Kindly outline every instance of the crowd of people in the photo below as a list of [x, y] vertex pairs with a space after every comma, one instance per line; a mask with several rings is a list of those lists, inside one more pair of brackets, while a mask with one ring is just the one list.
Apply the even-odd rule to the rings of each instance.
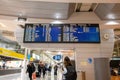
[[[77, 74], [75, 68], [72, 64], [69, 57], [65, 57], [64, 60], [63, 65], [58, 64], [54, 65], [53, 70], [54, 68], [54, 76], [56, 77], [58, 74], [58, 69], [62, 74], [62, 80], [76, 80], [77, 78]], [[34, 62], [30, 62], [27, 66], [27, 71], [25, 71], [29, 73], [29, 76], [30, 80], [36, 80], [36, 75], [38, 77], [39, 75], [40, 79], [42, 76], [44, 78], [46, 75], [46, 71], [47, 71], [51, 72], [52, 66], [49, 65], [49, 67], [46, 65], [48, 64], [46, 64], [41, 61], [40, 61], [37, 67], [37, 71], [39, 72], [36, 72], [36, 68], [34, 64], [32, 63]], [[54, 78], [54, 80], [59, 80], [56, 78]]]
[[[37, 68], [31, 60], [27, 66], [26, 74], [27, 73], [29, 73], [29, 76], [30, 80], [33, 80], [33, 77], [36, 78], [37, 77], [42, 78], [41, 77], [45, 78], [46, 72], [49, 71], [50, 73], [51, 69], [51, 65], [50, 64], [48, 68], [48, 65], [41, 61], [38, 63]], [[34, 77], [35, 75], [36, 77]], [[33, 75], [34, 75], [34, 76], [33, 76]]]

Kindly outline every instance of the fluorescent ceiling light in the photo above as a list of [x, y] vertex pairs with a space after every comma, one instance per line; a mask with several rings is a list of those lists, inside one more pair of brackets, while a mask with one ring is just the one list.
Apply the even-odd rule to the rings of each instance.
[[60, 24], [64, 22], [62, 22], [57, 20], [50, 23], [56, 24]]
[[113, 21], [108, 21], [108, 22], [104, 24], [106, 25], [118, 25], [120, 23]]

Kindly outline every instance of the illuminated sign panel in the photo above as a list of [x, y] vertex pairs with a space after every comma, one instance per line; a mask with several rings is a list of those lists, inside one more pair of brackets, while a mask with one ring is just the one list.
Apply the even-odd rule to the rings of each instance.
[[99, 25], [97, 24], [27, 24], [25, 25], [24, 38], [24, 43], [32, 43], [30, 42], [35, 43], [99, 43], [100, 41], [100, 36]]

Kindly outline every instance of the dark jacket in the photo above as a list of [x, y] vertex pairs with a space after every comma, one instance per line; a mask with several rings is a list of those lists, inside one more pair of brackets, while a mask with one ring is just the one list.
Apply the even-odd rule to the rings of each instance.
[[31, 64], [27, 65], [27, 71], [29, 74], [33, 74], [31, 73], [35, 72], [35, 67], [33, 63], [30, 65]]
[[40, 64], [39, 63], [38, 68], [39, 73], [43, 72], [44, 75], [46, 70], [45, 66], [46, 65]]
[[77, 78], [77, 74], [75, 69], [74, 66], [70, 65], [68, 66], [66, 66], [67, 72], [68, 73], [64, 74], [65, 78], [65, 80], [76, 80]]

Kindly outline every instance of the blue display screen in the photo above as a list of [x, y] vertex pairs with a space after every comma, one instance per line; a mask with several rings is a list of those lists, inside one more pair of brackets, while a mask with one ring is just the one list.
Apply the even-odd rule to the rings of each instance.
[[62, 59], [62, 56], [60, 55], [57, 55], [53, 56], [54, 61], [55, 60], [59, 60], [58, 61]]
[[34, 36], [33, 34], [34, 38], [34, 41], [45, 41], [46, 37], [46, 27], [41, 25], [38, 26], [38, 24], [35, 28], [34, 33], [33, 31]]
[[53, 43], [77, 43], [75, 42], [82, 43], [99, 43], [100, 41], [100, 34], [99, 25], [97, 24], [27, 24], [25, 25], [24, 38], [24, 42], [27, 43], [33, 42], [34, 43], [42, 43], [40, 42], [44, 43], [48, 42]]
[[50, 39], [49, 41], [54, 42], [61, 42], [62, 27], [60, 25], [56, 25], [52, 24], [51, 26], [50, 24], [50, 31], [49, 29], [50, 33], [50, 37], [49, 35]]

